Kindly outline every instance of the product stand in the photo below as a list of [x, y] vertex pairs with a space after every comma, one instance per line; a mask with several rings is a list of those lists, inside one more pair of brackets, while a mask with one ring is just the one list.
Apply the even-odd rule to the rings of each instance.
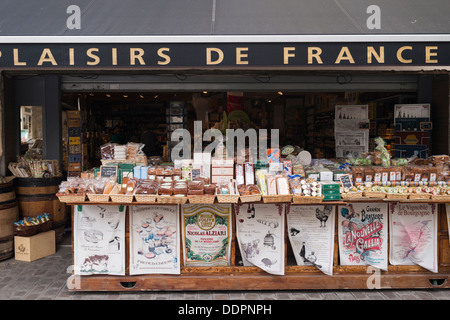
[[[337, 223], [334, 243], [333, 276], [327, 275], [312, 266], [297, 266], [289, 242], [287, 231], [285, 229], [285, 275], [273, 275], [266, 272], [257, 267], [239, 266], [239, 251], [236, 239], [236, 219], [233, 217], [233, 231], [231, 247], [231, 266], [217, 267], [183, 267], [183, 250], [180, 249], [181, 274], [177, 275], [154, 274], [148, 275], [129, 275], [129, 207], [126, 211], [125, 254], [126, 276], [106, 275], [96, 275], [78, 276], [76, 288], [69, 288], [70, 291], [158, 291], [247, 290], [294, 290], [317, 289], [373, 289], [450, 288], [450, 284], [448, 279], [450, 272], [450, 248], [445, 203], [427, 200], [422, 203], [438, 203], [438, 257], [439, 273], [434, 273], [416, 265], [400, 266], [388, 265], [388, 271], [380, 271], [378, 280], [374, 280], [376, 268], [368, 266], [339, 266], [339, 259]], [[70, 203], [72, 210], [72, 249], [73, 245], [74, 205], [166, 205], [158, 203], [100, 203], [84, 202], [82, 203]], [[301, 205], [344, 205], [353, 201], [328, 201], [315, 204], [298, 204]], [[369, 199], [364, 202], [375, 202]]]

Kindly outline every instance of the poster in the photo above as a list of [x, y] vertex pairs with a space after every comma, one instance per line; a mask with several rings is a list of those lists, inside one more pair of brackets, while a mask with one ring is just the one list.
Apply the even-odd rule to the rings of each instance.
[[232, 212], [231, 205], [222, 205], [216, 204], [212, 205], [204, 204], [187, 204], [181, 206], [182, 220], [183, 250], [184, 266], [230, 266], [230, 254], [232, 231]]
[[271, 274], [280, 275], [284, 275], [284, 254], [285, 250], [284, 245], [284, 221], [285, 204], [240, 204], [236, 206], [236, 229], [238, 242], [244, 265], [245, 266], [256, 266]]
[[387, 255], [388, 249], [387, 245], [388, 207], [386, 203], [372, 202], [374, 203], [353, 203], [342, 206], [338, 206], [338, 233], [340, 265], [370, 265], [383, 270], [387, 270], [388, 259]]
[[335, 234], [335, 214], [336, 207], [331, 205], [303, 206], [290, 205], [286, 210], [288, 234], [297, 264], [301, 266], [315, 266], [327, 275], [333, 275], [334, 240]]
[[119, 275], [125, 275], [125, 215], [126, 207], [122, 206], [107, 205], [103, 206], [93, 205], [75, 205], [74, 210], [74, 273], [80, 275], [102, 274]]
[[417, 264], [432, 272], [438, 272], [437, 255], [437, 223], [438, 217], [436, 204], [418, 203], [400, 203], [394, 202], [389, 205], [390, 217], [390, 263], [393, 265], [412, 265]]
[[177, 205], [171, 205], [163, 206], [152, 205], [148, 206], [131, 206], [129, 215], [130, 237], [130, 261], [129, 270], [131, 275], [142, 274], [180, 274], [180, 252], [179, 211]]

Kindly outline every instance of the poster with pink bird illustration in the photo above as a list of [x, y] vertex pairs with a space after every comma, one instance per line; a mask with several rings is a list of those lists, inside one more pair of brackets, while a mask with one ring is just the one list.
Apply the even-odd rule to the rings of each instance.
[[436, 204], [417, 203], [398, 203], [394, 202], [389, 205], [390, 217], [390, 258], [389, 260], [392, 265], [419, 265], [428, 270], [434, 272], [438, 272], [437, 255], [437, 208]]

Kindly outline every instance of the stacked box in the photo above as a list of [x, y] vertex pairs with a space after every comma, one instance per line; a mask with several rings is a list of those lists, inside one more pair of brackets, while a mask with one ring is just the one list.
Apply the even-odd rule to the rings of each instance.
[[234, 159], [212, 159], [211, 162], [211, 183], [215, 183], [228, 182], [232, 179], [234, 179]]
[[82, 157], [83, 155], [82, 150], [81, 115], [80, 111], [67, 111], [68, 123], [68, 149], [69, 153], [67, 158], [68, 164], [67, 163], [68, 176], [80, 176], [82, 171]]
[[326, 181], [322, 182], [322, 194], [324, 197], [323, 201], [334, 201], [339, 200], [341, 199], [340, 190], [340, 184], [336, 182], [332, 181]]

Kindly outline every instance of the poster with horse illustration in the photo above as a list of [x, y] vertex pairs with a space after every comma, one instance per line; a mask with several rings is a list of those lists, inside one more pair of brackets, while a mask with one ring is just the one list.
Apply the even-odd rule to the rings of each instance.
[[387, 270], [388, 260], [387, 254], [388, 250], [387, 242], [388, 210], [387, 203], [371, 202], [373, 203], [353, 203], [342, 206], [338, 206], [338, 229], [339, 249], [340, 265], [369, 265], [383, 270]]

